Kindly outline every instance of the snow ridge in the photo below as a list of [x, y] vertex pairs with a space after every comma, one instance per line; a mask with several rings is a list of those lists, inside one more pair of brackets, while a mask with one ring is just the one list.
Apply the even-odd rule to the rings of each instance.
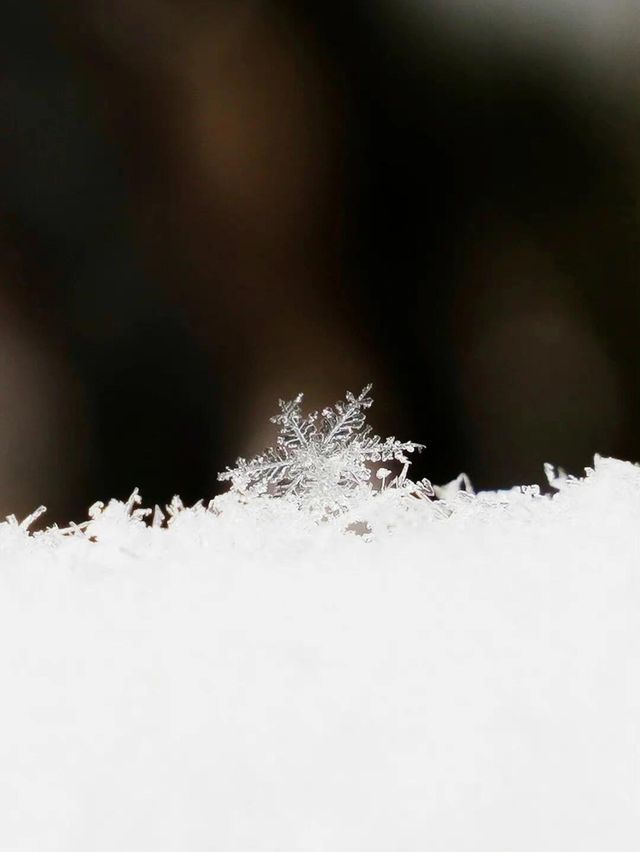
[[536, 486], [474, 495], [463, 478], [420, 500], [402, 488], [355, 490], [341, 511], [318, 516], [301, 509], [297, 495], [258, 496], [234, 490], [187, 508], [176, 498], [165, 511], [142, 508], [140, 496], [93, 506], [85, 524], [30, 533], [29, 519], [0, 522], [0, 849], [16, 852], [248, 852], [504, 852], [637, 851], [640, 835], [640, 467], [598, 456], [582, 480], [547, 471], [555, 493], [545, 496]]

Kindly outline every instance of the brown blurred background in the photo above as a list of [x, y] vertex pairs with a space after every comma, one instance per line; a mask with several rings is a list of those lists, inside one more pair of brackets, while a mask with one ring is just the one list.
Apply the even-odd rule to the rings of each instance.
[[5, 0], [0, 18], [0, 513], [25, 514], [43, 501], [52, 520], [82, 519], [89, 502], [141, 488], [146, 503], [167, 501], [177, 491], [189, 502], [216, 492], [215, 471], [272, 440], [267, 420], [278, 397], [305, 391], [310, 405], [326, 404], [372, 380], [377, 403], [371, 418], [377, 429], [427, 443], [418, 471], [441, 483], [465, 469], [479, 488], [540, 481], [545, 460], [579, 473], [596, 452], [637, 460], [640, 456], [640, 394], [638, 386], [640, 275], [640, 11], [632, 0], [595, 4], [586, 0], [492, 0], [341, 0], [339, 4], [254, 0]]

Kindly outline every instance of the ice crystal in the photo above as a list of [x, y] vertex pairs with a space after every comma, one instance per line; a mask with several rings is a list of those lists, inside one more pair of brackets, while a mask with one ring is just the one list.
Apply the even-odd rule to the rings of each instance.
[[402, 442], [393, 437], [384, 439], [374, 434], [366, 423], [366, 411], [373, 403], [368, 384], [357, 397], [348, 391], [344, 401], [304, 416], [301, 409], [303, 393], [291, 401], [279, 401], [280, 413], [270, 419], [281, 428], [276, 445], [250, 460], [239, 458], [234, 468], [229, 468], [218, 476], [221, 481], [230, 481], [233, 491], [247, 495], [291, 498], [301, 507], [326, 513], [339, 511], [349, 506], [355, 496], [374, 492], [371, 476], [373, 467], [378, 463], [399, 462], [402, 466], [400, 473], [387, 483], [390, 471], [381, 467], [377, 473], [381, 491], [392, 488], [419, 496], [429, 496], [433, 493], [428, 482], [413, 483], [406, 478], [410, 462], [408, 455], [422, 449], [422, 445], [412, 442]]

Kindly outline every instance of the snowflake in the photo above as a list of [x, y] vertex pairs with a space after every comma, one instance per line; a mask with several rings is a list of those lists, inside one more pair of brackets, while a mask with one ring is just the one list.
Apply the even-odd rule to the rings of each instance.
[[402, 464], [402, 471], [386, 485], [390, 471], [384, 468], [377, 470], [377, 477], [381, 482], [380, 490], [393, 488], [429, 497], [433, 492], [428, 482], [412, 483], [406, 476], [410, 463], [407, 455], [422, 449], [422, 445], [411, 442], [402, 442], [392, 437], [384, 439], [371, 434], [371, 427], [365, 425], [366, 411], [372, 404], [369, 384], [357, 397], [349, 391], [344, 401], [339, 401], [332, 407], [303, 416], [301, 409], [303, 393], [290, 402], [279, 401], [280, 413], [270, 419], [281, 428], [276, 445], [250, 460], [239, 458], [235, 466], [218, 475], [219, 480], [231, 482], [233, 490], [241, 494], [293, 498], [300, 507], [327, 513], [337, 512], [349, 506], [355, 496], [374, 491], [371, 481], [372, 464], [395, 461]]

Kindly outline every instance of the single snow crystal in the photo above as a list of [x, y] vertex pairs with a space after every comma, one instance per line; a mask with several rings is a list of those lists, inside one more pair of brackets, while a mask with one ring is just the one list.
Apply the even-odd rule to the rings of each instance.
[[423, 448], [419, 443], [398, 441], [393, 436], [383, 439], [371, 433], [371, 427], [365, 425], [366, 411], [373, 403], [368, 384], [357, 397], [349, 391], [345, 399], [328, 408], [303, 416], [301, 409], [303, 393], [291, 401], [279, 401], [280, 413], [270, 419], [281, 428], [276, 445], [250, 460], [239, 458], [234, 468], [229, 468], [218, 476], [221, 481], [231, 481], [233, 490], [243, 494], [293, 498], [300, 507], [323, 512], [334, 512], [346, 508], [355, 495], [371, 489], [371, 466], [377, 463], [396, 461], [402, 463], [402, 471], [388, 487], [417, 490], [426, 489], [428, 485], [410, 483], [406, 476], [410, 462], [407, 455]]

